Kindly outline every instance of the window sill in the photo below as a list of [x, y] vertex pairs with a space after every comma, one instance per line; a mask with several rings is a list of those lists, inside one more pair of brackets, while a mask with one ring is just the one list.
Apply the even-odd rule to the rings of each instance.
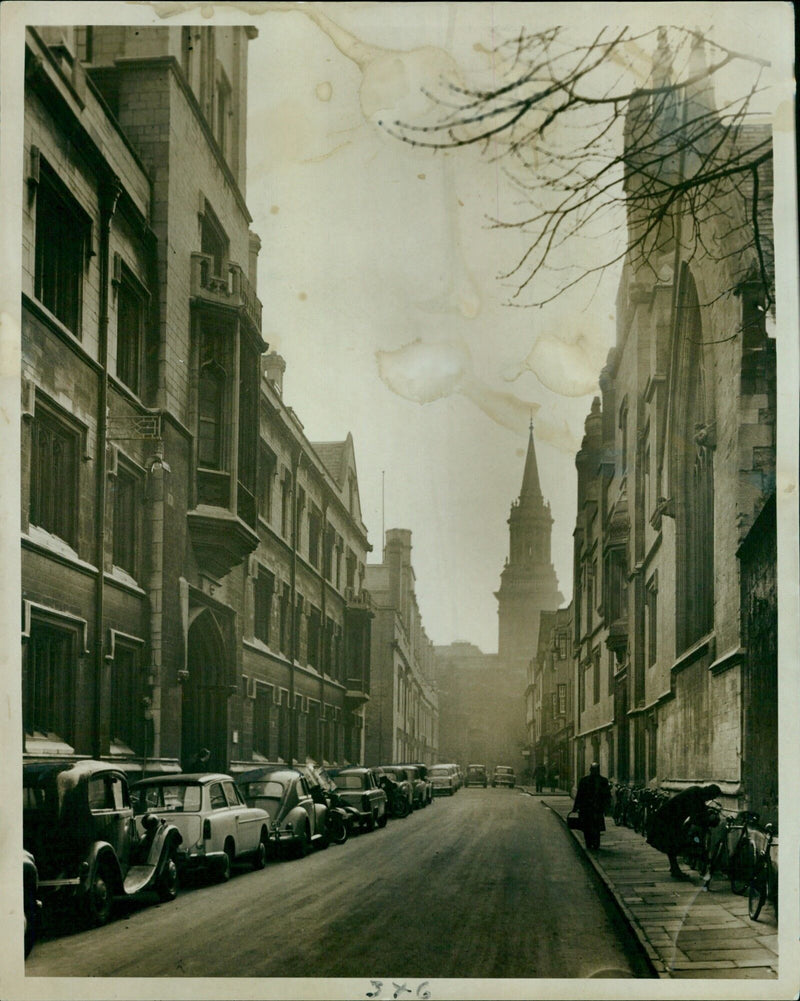
[[30, 525], [27, 534], [21, 533], [22, 546], [43, 552], [60, 562], [78, 569], [86, 573], [97, 574], [97, 567], [81, 559], [78, 554], [66, 541], [35, 525]]
[[122, 589], [127, 590], [140, 596], [145, 596], [146, 592], [134, 578], [124, 570], [114, 564], [110, 573], [105, 571], [103, 579], [118, 586]]

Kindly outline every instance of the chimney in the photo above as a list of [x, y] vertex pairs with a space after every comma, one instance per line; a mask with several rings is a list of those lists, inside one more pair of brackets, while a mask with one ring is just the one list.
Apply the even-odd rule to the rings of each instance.
[[264, 375], [267, 380], [275, 389], [282, 396], [283, 382], [283, 377], [286, 367], [286, 363], [283, 357], [275, 351], [271, 351], [263, 358], [264, 366]]

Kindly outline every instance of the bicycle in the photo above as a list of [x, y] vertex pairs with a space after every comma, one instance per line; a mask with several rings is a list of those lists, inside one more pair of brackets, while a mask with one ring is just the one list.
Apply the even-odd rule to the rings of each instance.
[[777, 919], [778, 911], [778, 876], [777, 869], [771, 854], [773, 847], [777, 847], [775, 830], [772, 824], [767, 824], [764, 830], [766, 837], [764, 847], [760, 850], [753, 846], [756, 856], [753, 872], [750, 881], [748, 891], [748, 911], [750, 918], [754, 921], [758, 920], [764, 904], [768, 900], [772, 901]]
[[748, 825], [756, 825], [760, 816], [756, 812], [742, 811], [733, 818], [729, 818], [727, 822], [728, 827], [725, 848], [727, 855], [729, 880], [732, 892], [738, 895], [742, 895], [747, 891], [753, 872], [755, 860], [755, 849], [749, 837]]
[[[703, 878], [707, 890], [709, 887], [713, 871], [718, 861], [718, 849], [721, 839], [714, 839], [714, 832], [719, 827], [722, 807], [716, 800], [706, 803], [702, 815], [695, 820], [686, 820], [684, 828], [684, 849], [682, 855], [689, 866]], [[712, 849], [712, 840], [716, 841]]]

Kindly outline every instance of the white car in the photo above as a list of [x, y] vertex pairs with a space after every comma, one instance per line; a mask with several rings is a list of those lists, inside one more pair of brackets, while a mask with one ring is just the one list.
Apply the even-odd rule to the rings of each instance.
[[432, 785], [432, 790], [434, 795], [441, 794], [453, 795], [458, 787], [455, 766], [450, 764], [437, 764], [428, 768], [428, 779]]
[[229, 880], [233, 863], [246, 858], [256, 870], [265, 867], [269, 846], [270, 817], [264, 809], [247, 806], [233, 779], [223, 773], [169, 775], [141, 780], [130, 788], [138, 823], [146, 813], [167, 818], [180, 832], [183, 840], [178, 853], [179, 867], [183, 870], [212, 870], [220, 881]]

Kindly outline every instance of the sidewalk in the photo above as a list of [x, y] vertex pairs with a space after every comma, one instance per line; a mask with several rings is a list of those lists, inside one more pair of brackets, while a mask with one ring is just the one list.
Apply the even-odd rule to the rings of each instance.
[[[747, 911], [747, 897], [734, 895], [724, 875], [713, 878], [710, 892], [703, 890], [700, 876], [688, 869], [692, 880], [678, 881], [669, 876], [667, 857], [649, 846], [641, 835], [607, 818], [607, 830], [602, 834], [600, 850], [587, 853], [581, 831], [570, 832], [613, 895], [651, 960], [661, 978], [699, 978], [776, 979], [778, 974], [778, 946], [777, 923], [772, 906], [767, 903], [757, 923], [750, 920]], [[566, 794], [536, 794], [528, 787], [527, 792], [566, 821], [573, 799]]]

